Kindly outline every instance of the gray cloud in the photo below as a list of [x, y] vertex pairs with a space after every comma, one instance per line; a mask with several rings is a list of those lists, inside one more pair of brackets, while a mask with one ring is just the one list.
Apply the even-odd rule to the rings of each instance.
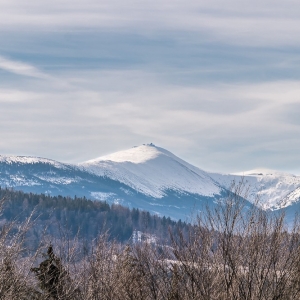
[[150, 35], [162, 30], [205, 32], [208, 38], [220, 40], [226, 43], [253, 46], [284, 46], [288, 45], [299, 46], [300, 20], [300, 3], [296, 1], [249, 1], [228, 0], [225, 6], [223, 1], [171, 1], [167, 0], [159, 1], [155, 0], [149, 1], [101, 1], [89, 0], [84, 2], [77, 0], [52, 1], [47, 3], [35, 0], [23, 2], [17, 0], [8, 2], [1, 0], [0, 24], [10, 30], [56, 31], [65, 30], [88, 30], [92, 29], [132, 31]]
[[299, 52], [300, 5], [298, 1], [248, 1], [228, 0], [225, 8], [224, 1], [94, 1], [53, 1], [45, 3], [36, 0], [22, 1], [0, 1], [0, 26], [6, 30], [0, 32], [1, 43], [0, 48], [0, 153], [7, 153], [45, 156], [63, 161], [78, 162], [143, 143], [153, 142], [172, 151], [176, 154], [205, 169], [219, 171], [240, 171], [261, 167], [300, 172], [295, 163], [300, 158], [297, 150], [300, 146], [298, 138], [300, 129], [297, 114], [299, 106], [300, 61]]
[[41, 78], [47, 78], [47, 75], [39, 71], [38, 69], [31, 65], [18, 61], [11, 60], [0, 56], [0, 69], [19, 75], [32, 77]]
[[[4, 117], [0, 121], [1, 130], [0, 149], [3, 154], [12, 151], [16, 154], [29, 154], [56, 158], [60, 160], [74, 162], [88, 159], [145, 142], [153, 142], [169, 149], [206, 169], [216, 169], [222, 165], [223, 171], [250, 169], [260, 163], [267, 167], [282, 166], [279, 162], [283, 151], [288, 156], [290, 152], [296, 155], [288, 146], [299, 147], [300, 143], [292, 137], [300, 134], [300, 126], [292, 126], [278, 117], [288, 104], [298, 103], [299, 81], [285, 81], [256, 84], [214, 84], [194, 87], [167, 85], [155, 75], [138, 71], [100, 71], [82, 74], [83, 78], [75, 77], [73, 73], [51, 74], [59, 81], [67, 83], [64, 88], [50, 80], [45, 84], [37, 80], [29, 89], [13, 90], [0, 90], [0, 100], [7, 99], [8, 94], [18, 104], [1, 102], [1, 110]], [[286, 168], [292, 168], [294, 164], [291, 159], [284, 158]], [[256, 153], [262, 153], [259, 160]], [[221, 113], [223, 107], [225, 112]]]

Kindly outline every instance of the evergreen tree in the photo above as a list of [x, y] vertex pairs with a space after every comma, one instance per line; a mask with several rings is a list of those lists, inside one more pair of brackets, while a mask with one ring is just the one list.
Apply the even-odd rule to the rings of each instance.
[[50, 245], [47, 250], [46, 259], [40, 263], [39, 267], [30, 269], [34, 272], [40, 284], [41, 294], [47, 299], [76, 299], [76, 295], [80, 291], [70, 289], [71, 283], [70, 277], [63, 267], [60, 258], [56, 256], [53, 251], [53, 247]]

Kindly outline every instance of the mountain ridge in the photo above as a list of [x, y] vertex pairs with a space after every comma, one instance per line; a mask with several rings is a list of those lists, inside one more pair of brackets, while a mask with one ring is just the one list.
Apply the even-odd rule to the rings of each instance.
[[300, 177], [271, 170], [253, 170], [237, 174], [226, 174], [207, 172], [186, 162], [169, 151], [151, 144], [146, 144], [100, 157], [77, 164], [68, 164], [45, 158], [25, 156], [14, 156], [0, 155], [0, 187], [10, 187], [28, 192], [52, 194], [50, 195], [82, 196], [95, 200], [104, 200], [110, 203], [117, 203], [127, 206], [148, 210], [153, 213], [169, 216], [175, 219], [183, 218], [194, 210], [199, 211], [204, 204], [214, 205], [220, 198], [225, 197], [232, 182], [238, 183], [242, 181], [249, 186], [249, 194], [246, 198], [251, 203], [256, 203], [257, 196], [261, 198], [261, 208], [275, 210], [290, 207], [299, 202], [300, 196]]

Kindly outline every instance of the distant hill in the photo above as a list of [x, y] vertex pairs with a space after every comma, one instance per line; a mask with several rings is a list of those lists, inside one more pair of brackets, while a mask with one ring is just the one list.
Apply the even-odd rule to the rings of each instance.
[[159, 217], [148, 212], [133, 208], [131, 209], [115, 204], [110, 205], [103, 201], [92, 201], [85, 198], [73, 198], [58, 196], [48, 196], [41, 194], [25, 193], [21, 191], [14, 191], [7, 189], [0, 189], [0, 199], [4, 199], [1, 208], [0, 227], [11, 222], [15, 222], [16, 229], [21, 223], [24, 227], [24, 221], [28, 218], [32, 219], [27, 235], [27, 241], [29, 248], [36, 247], [43, 240], [47, 241], [62, 240], [77, 238], [81, 243], [85, 242], [89, 243], [103, 234], [107, 233], [110, 241], [111, 239], [124, 243], [129, 243], [133, 242], [137, 233], [153, 237], [159, 241], [166, 243], [169, 241], [169, 233], [180, 231], [187, 233], [193, 226], [181, 221], [177, 222], [165, 217]]

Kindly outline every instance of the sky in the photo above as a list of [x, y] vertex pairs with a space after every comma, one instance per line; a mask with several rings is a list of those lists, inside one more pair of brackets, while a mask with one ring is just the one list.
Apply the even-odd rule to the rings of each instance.
[[63, 162], [76, 163], [146, 143], [153, 143], [170, 151], [185, 160], [205, 170], [223, 172], [238, 172], [262, 167], [300, 174], [300, 1], [255, 0], [199, 1], [185, 0], [84, 0], [51, 0], [0, 0], [0, 155], [27, 155], [51, 158]]

